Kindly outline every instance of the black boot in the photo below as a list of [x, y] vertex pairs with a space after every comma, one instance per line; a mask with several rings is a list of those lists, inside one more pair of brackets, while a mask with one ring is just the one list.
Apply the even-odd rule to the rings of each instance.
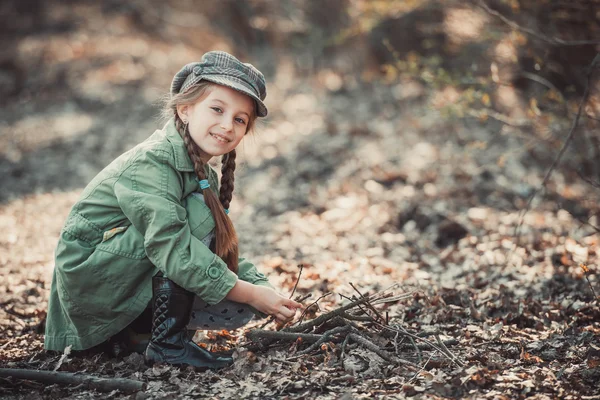
[[167, 278], [156, 276], [153, 279], [153, 296], [152, 301], [153, 317], [151, 338], [145, 352], [145, 359], [147, 364], [151, 365], [155, 363], [166, 363], [176, 365], [189, 365], [199, 368], [222, 368], [230, 365], [234, 362], [231, 357], [214, 354], [200, 347], [188, 338], [186, 327], [189, 321], [194, 298], [194, 294], [179, 286]]

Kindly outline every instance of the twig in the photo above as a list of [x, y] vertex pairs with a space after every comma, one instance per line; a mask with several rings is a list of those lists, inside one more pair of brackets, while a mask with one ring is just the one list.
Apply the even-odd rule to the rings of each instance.
[[416, 350], [419, 363], [423, 362], [422, 361], [422, 354], [420, 349], [412, 337], [409, 336], [409, 341], [410, 339], [411, 344], [415, 350]]
[[310, 293], [297, 299], [296, 301], [301, 303], [311, 297], [312, 297], [312, 294]]
[[[373, 305], [372, 305], [368, 302], [366, 302], [365, 305], [374, 312], [377, 316], [383, 323], [385, 325], [387, 325], [386, 320], [380, 313], [379, 311], [375, 309]], [[358, 293], [361, 298], [364, 298], [363, 294], [351, 283], [353, 282], [349, 282], [350, 286]]]
[[351, 326], [348, 325], [344, 326], [337, 327], [326, 332], [322, 335], [320, 339], [304, 350], [297, 353], [296, 356], [304, 355], [309, 353], [316, 349], [323, 343], [328, 340], [334, 335], [338, 333], [348, 332], [351, 328]]
[[586, 264], [581, 263], [580, 266], [583, 271], [584, 271], [584, 275], [589, 286], [591, 290], [595, 300], [598, 302], [600, 302], [600, 297], [597, 296], [593, 287], [590, 281], [588, 275], [589, 269]]
[[349, 336], [347, 335], [344, 340], [341, 347], [341, 353], [340, 358], [342, 361], [345, 355], [345, 349], [349, 340]]
[[16, 369], [0, 368], [0, 377], [12, 377], [17, 379], [30, 380], [50, 384], [83, 385], [104, 392], [110, 392], [116, 390], [126, 393], [130, 393], [145, 390], [146, 384], [140, 381], [122, 378], [101, 378], [83, 374], [77, 374], [66, 372], [46, 371], [23, 369]]
[[347, 336], [352, 340], [378, 355], [386, 361], [391, 362], [402, 365], [411, 367], [417, 369], [419, 368], [419, 366], [409, 361], [404, 360], [398, 357], [392, 355], [382, 350], [376, 345], [368, 340], [359, 335], [355, 333], [351, 333]]
[[[399, 329], [395, 331], [394, 341], [394, 345], [396, 353], [397, 354], [399, 353], [398, 348], [399, 346], [397, 342], [398, 337], [400, 333], [403, 333], [404, 337], [408, 337], [411, 343], [411, 346], [416, 350], [418, 361], [420, 364], [422, 362], [422, 358], [421, 349], [416, 343], [412, 337], [404, 334], [407, 332], [403, 329], [401, 329], [405, 332], [403, 332]], [[384, 336], [386, 336], [384, 330], [383, 332]], [[399, 344], [402, 345], [402, 343]]]
[[558, 94], [562, 97], [562, 95], [558, 88], [554, 85], [548, 80], [536, 74], [524, 71], [519, 71], [519, 75], [527, 79], [529, 79], [542, 85], [546, 87], [551, 90], [553, 90]]
[[[548, 170], [540, 186], [530, 195], [525, 208], [520, 213], [519, 223], [515, 229], [515, 235], [517, 243], [519, 242], [520, 233], [520, 229], [523, 223], [525, 216], [530, 209], [533, 201], [535, 197], [541, 188], [545, 187], [552, 173], [560, 161], [572, 139], [573, 139], [575, 130], [576, 130], [584, 106], [587, 101], [592, 74], [598, 63], [600, 63], [600, 53], [595, 57], [590, 66], [587, 76], [587, 80], [583, 96], [579, 105], [578, 112], [574, 120], [567, 138], [557, 156]], [[510, 258], [508, 258], [508, 259], [510, 263]]]
[[341, 316], [337, 316], [327, 321], [319, 326], [318, 329], [323, 329], [320, 333], [325, 332], [333, 328], [339, 327], [342, 326], [350, 326], [356, 329], [356, 330], [360, 330], [360, 327], [353, 322], [349, 320], [347, 320]]
[[472, 109], [468, 109], [467, 114], [475, 118], [490, 117], [509, 126], [516, 128], [522, 128], [530, 126], [531, 122], [525, 119], [520, 119], [516, 120], [502, 114], [496, 111], [489, 109], [484, 109], [478, 110]]
[[322, 315], [303, 324], [292, 327], [286, 328], [282, 331], [291, 332], [300, 332], [304, 331], [309, 330], [336, 316], [338, 316], [350, 309], [364, 303], [371, 298], [367, 297], [352, 302], [344, 306], [338, 308], [328, 313]]
[[[427, 350], [431, 349], [431, 346], [427, 343], [417, 343], [416, 346], [419, 350]], [[443, 342], [445, 346], [451, 346], [456, 345], [460, 342], [459, 341], [455, 339], [444, 340]], [[411, 344], [405, 343], [406, 344], [402, 344], [398, 345], [399, 349], [406, 349], [413, 348], [415, 347]], [[437, 351], [438, 350], [434, 348], [434, 350], [436, 350]]]
[[409, 383], [416, 379], [419, 374], [424, 370], [429, 362], [437, 352], [433, 352], [426, 362], [425, 363], [421, 368], [408, 382]]
[[599, 44], [600, 41], [586, 40], [571, 41], [567, 41], [557, 38], [552, 37], [550, 38], [543, 35], [531, 29], [523, 27], [511, 20], [510, 20], [498, 12], [492, 9], [482, 0], [478, 0], [479, 5], [490, 14], [495, 16], [514, 29], [519, 30], [547, 43], [552, 45], [573, 46], [577, 46], [595, 44]]
[[316, 300], [312, 303], [306, 307], [305, 307], [300, 316], [297, 323], [295, 324], [297, 324], [301, 323], [309, 308], [310, 308], [314, 305], [317, 305], [318, 302], [325, 297], [333, 293], [331, 292], [329, 292], [322, 295]]
[[295, 292], [301, 277], [304, 266], [303, 264], [299, 264], [298, 266], [300, 269], [296, 282], [293, 288], [292, 292], [289, 297], [291, 299], [293, 296]]
[[362, 316], [354, 315], [344, 312], [341, 316], [346, 319], [349, 320], [357, 321], [362, 322], [372, 322], [373, 320], [373, 318], [369, 316]]
[[579, 222], [585, 225], [587, 225], [593, 229], [597, 232], [600, 233], [600, 228], [594, 225], [588, 221], [584, 220], [583, 218], [576, 215], [571, 211], [561, 206], [563, 205], [559, 203], [560, 209], [566, 210], [571, 216]]
[[[372, 316], [364, 309], [362, 305], [357, 305], [357, 307], [360, 311], [360, 312], [366, 316], [364, 317], [369, 319], [367, 320], [370, 322], [377, 322], [377, 320]], [[353, 296], [351, 297], [346, 296], [340, 293], [339, 296], [351, 302], [356, 300], [356, 297]]]
[[600, 188], [600, 182], [591, 179], [591, 178], [584, 176], [580, 169], [578, 169], [577, 172], [578, 176], [593, 187], [596, 188]]
[[457, 363], [458, 365], [463, 366], [463, 363], [446, 347], [444, 343], [441, 339], [439, 335], [435, 335], [436, 341], [445, 354], [453, 361]]
[[323, 335], [307, 333], [295, 333], [280, 331], [275, 331], [255, 329], [246, 333], [246, 337], [254, 341], [261, 339], [280, 340], [285, 340], [294, 341], [299, 338], [303, 340], [311, 343], [319, 340]]
[[399, 332], [404, 335], [410, 338], [416, 339], [416, 340], [424, 342], [432, 348], [447, 356], [451, 361], [461, 367], [465, 364], [457, 358], [452, 356], [449, 357], [444, 351], [444, 349], [430, 341], [424, 338], [406, 331], [405, 329], [399, 326], [394, 327], [392, 326], [382, 326], [383, 329], [389, 330], [393, 332]]
[[414, 290], [413, 292], [409, 292], [399, 295], [387, 297], [375, 300], [372, 300], [370, 303], [373, 305], [394, 302], [402, 300], [413, 297], [414, 293]]
[[267, 325], [274, 321], [275, 319], [275, 317], [273, 316], [269, 316], [269, 317], [266, 322], [265, 322], [256, 329], [262, 330], [260, 329], [262, 329]]

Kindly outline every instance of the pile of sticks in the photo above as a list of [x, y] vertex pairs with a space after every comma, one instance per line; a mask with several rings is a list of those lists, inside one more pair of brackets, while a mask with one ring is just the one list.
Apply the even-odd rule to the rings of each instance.
[[[346, 298], [349, 303], [303, 323], [302, 319], [307, 310], [317, 304], [319, 300], [331, 293], [322, 296], [306, 308], [298, 323], [288, 326], [276, 331], [262, 329], [266, 324], [259, 328], [251, 330], [245, 334], [250, 341], [242, 346], [251, 351], [264, 351], [276, 347], [288, 347], [295, 342], [298, 351], [290, 357], [295, 358], [302, 355], [318, 354], [324, 344], [332, 344], [341, 346], [340, 358], [342, 362], [348, 349], [360, 346], [376, 354], [387, 362], [416, 371], [424, 370], [435, 356], [460, 367], [465, 366], [463, 362], [447, 348], [458, 343], [455, 339], [442, 341], [437, 331], [411, 333], [399, 324], [391, 324], [387, 315], [383, 315], [375, 306], [381, 304], [399, 301], [414, 296], [413, 292], [396, 295], [386, 294], [391, 288], [373, 295], [363, 295], [353, 286], [359, 297]], [[432, 353], [424, 363], [423, 351]]]

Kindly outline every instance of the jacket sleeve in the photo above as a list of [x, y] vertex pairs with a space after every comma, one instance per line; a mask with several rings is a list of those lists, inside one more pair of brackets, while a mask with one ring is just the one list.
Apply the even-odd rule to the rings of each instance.
[[255, 266], [250, 262], [243, 258], [239, 258], [238, 269], [238, 278], [249, 283], [256, 285], [264, 286], [274, 288], [269, 282], [265, 275], [259, 272]]
[[[259, 272], [253, 264], [243, 258], [239, 258], [238, 269], [238, 278], [242, 280], [255, 285], [264, 286], [274, 289], [272, 285], [269, 283], [267, 278], [263, 274]], [[259, 311], [253, 307], [248, 306], [253, 313], [257, 316], [261, 318], [266, 318], [268, 315]]]
[[179, 172], [171, 166], [173, 162], [171, 153], [156, 149], [142, 153], [122, 174], [114, 185], [114, 192], [125, 215], [135, 227], [144, 237], [145, 252], [151, 262], [169, 278], [184, 288], [196, 294], [209, 304], [216, 304], [222, 300], [237, 282], [237, 276], [227, 268], [226, 263], [195, 237], [191, 233], [185, 208], [182, 204], [183, 181]]

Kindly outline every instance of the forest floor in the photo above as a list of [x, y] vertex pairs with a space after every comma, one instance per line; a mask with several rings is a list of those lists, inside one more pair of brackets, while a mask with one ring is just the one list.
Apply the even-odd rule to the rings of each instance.
[[[435, 105], [447, 99], [418, 79], [356, 81], [330, 76], [329, 87], [310, 78], [291, 78], [280, 71], [267, 97], [272, 117], [243, 145], [231, 214], [240, 237], [242, 255], [256, 263], [282, 293], [307, 298], [303, 323], [352, 302], [359, 294], [380, 296], [368, 306], [354, 307], [341, 319], [316, 328], [312, 333], [332, 335], [314, 350], [299, 354], [309, 346], [309, 340], [283, 340], [260, 346], [246, 336], [252, 329], [275, 330], [283, 328], [259, 319], [237, 331], [197, 334], [195, 339], [213, 348], [236, 347], [234, 366], [217, 372], [200, 372], [161, 365], [146, 367], [137, 353], [116, 359], [104, 354], [87, 357], [43, 352], [43, 330], [56, 241], [65, 218], [85, 183], [106, 163], [159, 127], [148, 104], [157, 94], [144, 83], [118, 86], [106, 99], [73, 96], [59, 86], [46, 88], [36, 97], [2, 109], [2, 187], [0, 217], [0, 363], [2, 367], [77, 372], [102, 377], [120, 377], [146, 382], [146, 389], [136, 394], [97, 391], [84, 385], [68, 386], [0, 378], [0, 397], [8, 399], [66, 398], [280, 398], [297, 399], [424, 398], [530, 398], [598, 399], [600, 372], [600, 291], [597, 269], [600, 244], [596, 230], [584, 222], [598, 211], [597, 190], [560, 168], [520, 222], [529, 194], [539, 188], [549, 163], [536, 161], [536, 150], [557, 153], [557, 146], [524, 146], [531, 139], [497, 121], [444, 117]], [[109, 67], [84, 81], [90, 93], [106, 82]], [[566, 138], [571, 120], [557, 118], [553, 129]]]

